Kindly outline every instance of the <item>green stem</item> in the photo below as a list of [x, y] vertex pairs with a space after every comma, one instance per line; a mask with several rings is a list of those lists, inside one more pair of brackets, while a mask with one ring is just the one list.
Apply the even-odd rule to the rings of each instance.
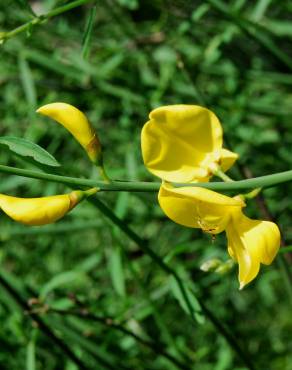
[[222, 179], [225, 182], [231, 182], [235, 181], [226, 174], [219, 168], [215, 170], [213, 174], [218, 177]]
[[111, 179], [110, 178], [107, 174], [107, 173], [103, 164], [103, 161], [101, 161], [100, 164], [96, 164], [96, 166], [98, 170], [100, 175], [104, 182], [109, 183], [111, 183]]
[[[286, 286], [289, 293], [291, 304], [292, 302], [292, 274], [290, 265], [286, 259], [285, 256], [281, 255], [279, 257], [280, 265], [282, 266], [281, 269], [286, 272], [285, 273], [287, 280], [288, 281], [285, 281]], [[284, 248], [283, 246], [282, 244], [282, 248]]]
[[[130, 258], [128, 261], [128, 265], [133, 276], [135, 280], [138, 284], [140, 289], [141, 289], [143, 294], [143, 298], [147, 301], [147, 303], [151, 308], [154, 319], [161, 333], [161, 339], [164, 338], [170, 348], [170, 352], [174, 354], [179, 360], [184, 359], [184, 362], [190, 365], [192, 362], [192, 360], [185, 351], [183, 351], [180, 349], [175, 337], [170, 333], [169, 329], [169, 325], [166, 324], [165, 319], [162, 312], [156, 307], [154, 300], [151, 295], [148, 291], [148, 286], [135, 269], [133, 261]], [[141, 302], [139, 301], [138, 305], [136, 305], [138, 311], [141, 306]]]
[[292, 246], [285, 246], [281, 248], [280, 249], [278, 253], [281, 254], [292, 252]]
[[[100, 191], [118, 191], [141, 192], [157, 192], [159, 189], [161, 184], [156, 182], [137, 182], [117, 181], [113, 181], [110, 183], [103, 181], [98, 181], [87, 179], [69, 177], [45, 173], [41, 172], [0, 165], [0, 172], [12, 174], [25, 177], [43, 180], [60, 183], [70, 186], [81, 187], [98, 187]], [[201, 187], [217, 191], [225, 191], [232, 190], [236, 191], [244, 189], [263, 188], [275, 186], [279, 184], [292, 181], [292, 170], [287, 171], [240, 181], [218, 182], [188, 184], [174, 184], [177, 186], [191, 186]]]
[[242, 196], [247, 200], [253, 199], [254, 198], [259, 195], [260, 191], [261, 193], [262, 188], [258, 187], [260, 188], [256, 188], [249, 192], [244, 194], [241, 194], [241, 196]]
[[[289, 297], [291, 304], [292, 302], [292, 285], [291, 287], [292, 279], [290, 267], [287, 262], [284, 256], [283, 255], [279, 255], [276, 261], [280, 270], [280, 272], [282, 275], [284, 284], [285, 284]], [[279, 250], [284, 249], [286, 248], [282, 246]]]
[[18, 27], [11, 31], [7, 32], [2, 32], [0, 36], [0, 44], [3, 44], [6, 40], [11, 38], [20, 33], [24, 32], [28, 30], [33, 26], [41, 24], [53, 17], [59, 15], [72, 9], [85, 4], [94, 0], [77, 0], [72, 2], [54, 9], [45, 14], [36, 17], [30, 21]]
[[[245, 194], [240, 194], [241, 197], [245, 200], [249, 200], [254, 198], [260, 193], [262, 189], [261, 187], [258, 187]], [[215, 171], [214, 170], [214, 175], [220, 178], [226, 183], [234, 182], [235, 181], [226, 174], [219, 168]]]

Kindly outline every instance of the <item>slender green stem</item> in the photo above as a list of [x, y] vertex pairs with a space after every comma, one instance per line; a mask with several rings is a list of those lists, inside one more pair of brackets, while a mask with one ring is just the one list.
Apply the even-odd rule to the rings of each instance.
[[154, 192], [159, 190], [160, 184], [158, 183], [132, 182], [125, 182], [115, 181], [110, 183], [103, 181], [99, 181], [87, 179], [69, 177], [45, 173], [43, 172], [28, 170], [12, 167], [0, 165], [0, 172], [12, 174], [25, 177], [43, 180], [53, 182], [61, 183], [69, 186], [78, 187], [98, 187], [100, 192], [101, 191], [144, 191], [142, 192], [149, 191]]
[[18, 27], [11, 31], [5, 32], [1, 32], [0, 37], [0, 44], [3, 44], [6, 40], [11, 38], [20, 33], [24, 32], [28, 30], [33, 26], [41, 24], [45, 22], [49, 19], [55, 16], [59, 15], [72, 9], [85, 4], [88, 3], [94, 0], [77, 0], [72, 2], [54, 9], [45, 14], [37, 16], [30, 21]]
[[256, 188], [251, 191], [247, 193], [243, 194], [240, 195], [244, 198], [244, 199], [249, 200], [254, 198], [258, 196], [262, 189], [263, 188]]
[[98, 166], [98, 168], [100, 175], [105, 182], [110, 183], [111, 181], [109, 177], [106, 172], [104, 167]]
[[111, 183], [111, 180], [106, 171], [104, 166], [103, 159], [102, 159], [97, 163], [95, 164], [98, 170], [100, 175], [104, 182], [109, 183]]
[[[292, 284], [291, 286], [292, 280], [292, 276], [290, 267], [287, 262], [284, 255], [279, 255], [276, 261], [280, 270], [280, 272], [282, 275], [283, 280], [284, 284], [286, 287], [290, 301], [291, 304], [292, 302]], [[280, 251], [283, 249], [285, 249], [286, 248], [282, 246], [279, 251]]]
[[[285, 256], [280, 254], [277, 259], [276, 261], [280, 269], [281, 275], [282, 273], [284, 283], [290, 299], [290, 303], [292, 303], [292, 273], [290, 265], [286, 259]], [[284, 238], [282, 238], [281, 247], [279, 251], [280, 252], [285, 249], [287, 248], [283, 245], [285, 244]]]
[[[148, 286], [135, 269], [133, 261], [130, 259], [128, 259], [128, 265], [131, 272], [134, 278], [143, 294], [143, 298], [147, 301], [147, 303], [151, 308], [154, 319], [161, 333], [161, 339], [164, 338], [170, 348], [170, 350], [179, 360], [183, 359], [185, 363], [190, 365], [192, 362], [192, 360], [186, 352], [187, 351], [182, 351], [177, 342], [176, 338], [169, 330], [170, 328], [165, 321], [165, 318], [163, 314], [156, 306], [154, 299], [148, 291]], [[140, 300], [136, 307], [141, 307], [141, 303]], [[161, 345], [158, 346], [161, 347]]]
[[284, 254], [287, 253], [292, 252], [292, 246], [287, 246], [280, 248], [279, 252], [280, 254]]
[[[260, 187], [254, 189], [249, 192], [244, 194], [240, 194], [240, 195], [243, 199], [248, 200], [255, 198], [260, 192], [263, 189]], [[226, 183], [234, 182], [234, 180], [225, 173], [219, 168], [215, 171], [214, 170], [214, 175], [220, 178]]]
[[171, 268], [166, 264], [163, 261], [148, 245], [147, 241], [143, 239], [137, 234], [121, 219], [114, 214], [111, 209], [104, 204], [101, 200], [96, 197], [87, 199], [89, 202], [94, 205], [112, 222], [132, 240], [154, 261], [167, 273], [172, 274], [173, 272]]
[[214, 175], [220, 178], [225, 182], [231, 182], [235, 181], [231, 178], [219, 168], [215, 171], [214, 170]]
[[[31, 178], [60, 183], [70, 186], [79, 187], [98, 187], [100, 191], [118, 191], [141, 192], [157, 192], [159, 189], [161, 184], [156, 182], [139, 182], [113, 181], [109, 183], [104, 181], [100, 181], [56, 175], [42, 172], [23, 169], [1, 165], [0, 166], [0, 172]], [[197, 186], [217, 191], [238, 191], [244, 189], [263, 188], [275, 186], [283, 183], [292, 181], [292, 170], [287, 171], [240, 181], [218, 182], [188, 184], [174, 184], [177, 186]]]

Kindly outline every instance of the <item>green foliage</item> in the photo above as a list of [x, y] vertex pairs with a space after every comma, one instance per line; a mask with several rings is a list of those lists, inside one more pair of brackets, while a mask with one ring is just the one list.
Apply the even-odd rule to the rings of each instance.
[[[229, 174], [237, 180], [247, 176], [258, 176], [291, 169], [292, 69], [291, 39], [292, 27], [289, 16], [292, 9], [290, 1], [189, 1], [159, 0], [151, 1], [107, 0], [103, 2], [90, 2], [16, 35], [1, 45], [1, 68], [0, 136], [17, 137], [38, 144], [63, 164], [57, 171], [63, 175], [98, 179], [97, 171], [91, 165], [82, 149], [63, 128], [34, 113], [36, 108], [50, 102], [62, 101], [75, 105], [86, 113], [97, 130], [104, 147], [107, 172], [114, 180], [154, 181], [143, 165], [140, 150], [140, 131], [151, 109], [160, 105], [183, 103], [206, 105], [219, 116], [225, 131], [226, 147], [240, 154], [239, 164]], [[0, 214], [0, 273], [29, 305], [19, 305], [0, 280], [1, 369], [77, 369], [75, 355], [87, 369], [162, 369], [239, 370], [248, 369], [215, 324], [207, 316], [201, 325], [193, 321], [172, 278], [89, 202], [84, 202], [63, 220], [53, 225], [28, 228], [12, 222], [4, 214]], [[225, 274], [200, 271], [201, 264], [211, 258], [227, 261], [226, 241], [221, 234], [213, 241], [198, 231], [180, 227], [164, 217], [157, 203], [155, 193], [101, 193], [100, 198], [126, 223], [189, 284], [187, 294], [199, 312], [201, 301], [237, 341], [256, 369], [291, 370], [291, 284], [277, 260], [272, 266], [264, 267], [256, 280], [242, 291], [238, 292], [237, 265]], [[0, 2], [1, 32], [9, 31], [33, 18], [32, 12], [42, 14], [68, 1], [7, 1]], [[286, 244], [292, 245], [291, 215], [291, 183], [263, 191], [269, 212], [281, 227]], [[25, 197], [59, 194], [68, 190], [62, 185], [0, 173], [0, 192]], [[35, 165], [1, 148], [1, 164], [30, 169]], [[251, 202], [245, 211], [250, 217], [267, 218], [262, 212], [264, 202]], [[60, 340], [53, 339], [28, 311], [37, 314]], [[41, 154], [29, 144], [34, 158]], [[291, 262], [289, 256], [286, 261], [291, 275]], [[179, 364], [167, 357], [165, 353], [175, 358]]]
[[11, 152], [15, 153], [22, 157], [30, 157], [35, 161], [42, 164], [49, 166], [55, 167], [59, 167], [60, 165], [54, 157], [49, 153], [38, 145], [28, 140], [22, 138], [7, 136], [2, 136], [0, 139], [0, 145], [4, 145], [8, 146]]

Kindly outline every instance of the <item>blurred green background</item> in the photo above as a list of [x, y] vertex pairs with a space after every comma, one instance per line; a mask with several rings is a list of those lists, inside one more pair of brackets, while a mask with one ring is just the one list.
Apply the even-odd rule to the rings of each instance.
[[[162, 105], [182, 103], [203, 105], [213, 110], [221, 120], [225, 135], [225, 146], [241, 155], [239, 162], [229, 173], [236, 179], [268, 174], [291, 169], [292, 159], [292, 3], [288, 0], [187, 1], [179, 0], [105, 0], [87, 3], [17, 35], [1, 45], [0, 74], [0, 135], [19, 136], [37, 143], [55, 156], [63, 166], [58, 170], [62, 175], [98, 179], [98, 175], [89, 163], [83, 150], [61, 126], [35, 113], [37, 107], [55, 101], [63, 101], [75, 105], [86, 113], [97, 130], [105, 149], [105, 162], [108, 173], [113, 179], [148, 181], [158, 181], [144, 168], [140, 151], [140, 132], [152, 108]], [[184, 364], [186, 369], [209, 370], [234, 370], [253, 369], [292, 370], [292, 351], [291, 285], [279, 256], [270, 267], [262, 267], [258, 278], [242, 291], [238, 291], [237, 266], [224, 274], [200, 272], [201, 264], [212, 257], [228, 261], [225, 236], [220, 234], [215, 241], [198, 231], [180, 227], [164, 217], [153, 193], [102, 193], [98, 196], [141, 236], [149, 241], [149, 246], [184, 277], [190, 280], [190, 288], [205, 304], [221, 324], [237, 339], [253, 366], [247, 367], [208, 318], [197, 324], [185, 313], [175, 296], [172, 279], [92, 205], [85, 202], [58, 223], [43, 227], [23, 227], [0, 214], [0, 273], [23, 299], [27, 301], [61, 342], [52, 341], [38, 324], [17, 303], [4, 287], [0, 285], [0, 369], [58, 369], [74, 370], [80, 368], [63, 348], [69, 348], [88, 369], [183, 369], [160, 354], [165, 351]], [[249, 217], [266, 218], [269, 212], [281, 227], [286, 244], [292, 244], [292, 218], [291, 184], [264, 190], [265, 203], [253, 201], [245, 210]], [[9, 31], [33, 18], [31, 7], [38, 15], [69, 2], [53, 0], [33, 1], [5, 0], [0, 3], [0, 32]], [[59, 194], [70, 190], [62, 185], [8, 175], [0, 173], [0, 192], [25, 197]], [[37, 169], [0, 146], [1, 164], [25, 168]], [[136, 335], [154, 344], [152, 349], [127, 333], [112, 326], [112, 320]], [[77, 307], [96, 315], [99, 321], [67, 313]], [[291, 258], [285, 253], [286, 263], [291, 271]]]

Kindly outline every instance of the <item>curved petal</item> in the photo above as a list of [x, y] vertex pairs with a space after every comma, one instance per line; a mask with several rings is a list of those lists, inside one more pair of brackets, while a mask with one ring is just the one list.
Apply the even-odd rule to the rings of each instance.
[[200, 181], [208, 176], [208, 168], [203, 165], [204, 160], [207, 153], [215, 152], [222, 147], [222, 130], [220, 122], [213, 112], [200, 106], [190, 105], [174, 105], [157, 108], [150, 113], [150, 120], [144, 125], [141, 135], [141, 142], [143, 159], [146, 166], [153, 174], [167, 181], [176, 182], [189, 182]]
[[0, 194], [0, 207], [9, 217], [18, 222], [32, 226], [37, 226], [52, 223], [63, 217], [70, 209], [70, 198], [68, 194], [38, 198], [19, 198]]
[[228, 242], [228, 250], [231, 257], [238, 261], [239, 267], [239, 274], [240, 288], [242, 288], [256, 277], [259, 271], [261, 263], [266, 264], [271, 264], [276, 255], [280, 246], [280, 233], [276, 224], [272, 222], [266, 221], [253, 220], [248, 218], [241, 211], [233, 213], [231, 220], [226, 230]]
[[99, 189], [94, 188], [84, 191], [77, 190], [67, 194], [36, 198], [21, 198], [0, 194], [0, 207], [9, 217], [18, 222], [32, 226], [38, 226], [52, 223], [60, 219], [86, 197], [93, 195]]
[[172, 220], [177, 223], [187, 227], [200, 228], [203, 230], [212, 234], [216, 234], [222, 232], [226, 227], [229, 221], [231, 211], [235, 206], [240, 208], [244, 206], [243, 200], [228, 197], [210, 190], [198, 187], [185, 187], [175, 188], [168, 184], [162, 184], [158, 196], [158, 200], [161, 207], [165, 214]]
[[81, 111], [75, 107], [70, 104], [59, 102], [49, 104], [42, 106], [36, 111], [41, 114], [49, 117], [53, 119], [64, 126], [75, 138], [83, 147], [87, 152], [90, 158], [94, 161], [100, 156], [101, 146], [97, 134], [85, 115]]

